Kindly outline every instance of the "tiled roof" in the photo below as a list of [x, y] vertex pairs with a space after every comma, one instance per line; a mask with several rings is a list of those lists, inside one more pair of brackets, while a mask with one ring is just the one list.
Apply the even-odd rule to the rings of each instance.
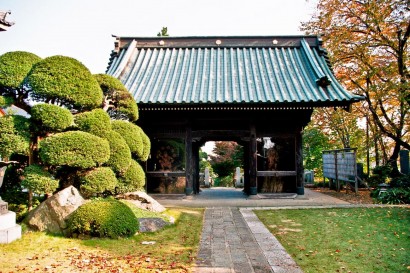
[[309, 103], [330, 105], [337, 102], [352, 103], [362, 98], [348, 93], [336, 80], [331, 70], [324, 50], [317, 36], [290, 36], [288, 37], [167, 37], [145, 38], [117, 38], [115, 50], [106, 73], [118, 78], [133, 95], [138, 104], [188, 104], [192, 105], [207, 104], [241, 104], [245, 103], [270, 104]]

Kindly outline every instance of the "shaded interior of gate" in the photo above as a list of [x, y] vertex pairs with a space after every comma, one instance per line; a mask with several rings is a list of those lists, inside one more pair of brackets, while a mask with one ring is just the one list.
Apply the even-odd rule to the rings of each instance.
[[139, 122], [151, 139], [151, 156], [146, 165], [147, 183], [147, 191], [153, 193], [185, 193], [190, 194], [199, 192], [199, 149], [208, 141], [234, 141], [244, 147], [244, 189], [247, 194], [254, 194], [261, 192], [300, 192], [303, 185], [303, 165], [301, 135], [303, 128], [309, 121], [312, 110], [270, 110], [255, 108], [233, 110], [228, 108], [215, 110], [204, 110], [142, 111]]

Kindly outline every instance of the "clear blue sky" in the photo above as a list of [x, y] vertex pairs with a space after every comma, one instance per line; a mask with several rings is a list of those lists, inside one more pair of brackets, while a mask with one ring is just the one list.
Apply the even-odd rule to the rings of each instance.
[[80, 61], [94, 73], [101, 73], [105, 72], [110, 53], [114, 46], [114, 38], [110, 35], [127, 36], [156, 36], [163, 26], [167, 26], [170, 36], [191, 36], [276, 35], [292, 35], [303, 34], [299, 31], [300, 21], [306, 21], [312, 16], [317, 0], [255, 0], [249, 1], [237, 0], [99, 0], [0, 0], [0, 10], [9, 10], [13, 13], [6, 18], [10, 21], [14, 21], [15, 25], [5, 32], [0, 32], [0, 55], [10, 51], [22, 50], [34, 53], [43, 58], [55, 55], [63, 55], [73, 57]]

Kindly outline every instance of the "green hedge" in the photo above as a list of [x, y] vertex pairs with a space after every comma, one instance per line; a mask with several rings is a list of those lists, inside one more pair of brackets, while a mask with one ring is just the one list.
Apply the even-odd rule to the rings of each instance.
[[110, 146], [110, 157], [106, 165], [112, 168], [114, 172], [118, 174], [122, 174], [126, 172], [126, 171], [130, 166], [132, 159], [130, 150], [125, 140], [120, 134], [116, 132], [111, 130], [111, 131], [107, 132], [105, 137], [108, 141]]
[[122, 193], [131, 192], [144, 189], [145, 182], [145, 173], [143, 169], [139, 163], [133, 160], [132, 160], [130, 166], [123, 176], [122, 176], [118, 178], [119, 182], [117, 190], [117, 193]]
[[24, 178], [22, 181], [22, 186], [33, 191], [33, 193], [39, 194], [39, 195], [47, 193], [53, 193], [57, 189], [59, 185], [59, 181], [53, 178], [50, 173], [45, 170], [39, 165], [29, 165], [24, 170]]
[[36, 55], [32, 53], [21, 51], [15, 51], [6, 53], [0, 56], [0, 86], [7, 87], [13, 89], [19, 88], [22, 84], [25, 78], [30, 71], [33, 65], [42, 59]]
[[75, 122], [79, 129], [86, 132], [93, 134], [100, 137], [104, 137], [107, 132], [111, 130], [111, 121], [109, 115], [102, 109], [96, 109], [91, 111], [82, 113], [75, 115]]
[[112, 129], [117, 132], [124, 138], [128, 145], [130, 149], [132, 154], [134, 154], [139, 158], [142, 156], [144, 148], [143, 145], [143, 140], [141, 136], [141, 131], [142, 131], [140, 127], [130, 122], [122, 120], [113, 120], [112, 123]]
[[114, 192], [114, 191], [118, 184], [118, 181], [112, 169], [108, 167], [100, 167], [87, 171], [81, 178], [81, 182], [80, 191], [86, 198], [98, 196], [106, 192]]
[[103, 100], [103, 95], [98, 83], [87, 68], [83, 64], [77, 60], [66, 56], [53, 56], [44, 59], [36, 63], [28, 75], [25, 82], [33, 89], [33, 97], [39, 101], [54, 99], [65, 106], [83, 110], [88, 109], [93, 109], [100, 106]]
[[34, 122], [38, 130], [45, 132], [60, 132], [64, 130], [73, 124], [73, 116], [69, 110], [56, 105], [50, 104], [40, 103], [42, 104], [37, 104], [32, 107], [31, 112], [31, 118]]
[[46, 164], [56, 166], [61, 165], [65, 165], [73, 167], [90, 168], [101, 165], [109, 160], [110, 149], [108, 141], [88, 133], [79, 131], [68, 131], [51, 136], [46, 138], [40, 142], [40, 149], [39, 154], [42, 161]]
[[70, 235], [81, 234], [98, 237], [107, 237], [111, 238], [126, 237], [134, 235], [139, 230], [139, 224], [138, 220], [130, 208], [123, 203], [114, 199], [104, 199], [102, 200], [94, 200], [81, 206], [73, 213], [68, 222], [69, 230]]

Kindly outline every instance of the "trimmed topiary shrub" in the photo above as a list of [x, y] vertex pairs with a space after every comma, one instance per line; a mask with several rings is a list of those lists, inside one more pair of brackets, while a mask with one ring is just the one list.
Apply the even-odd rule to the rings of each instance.
[[54, 56], [43, 59], [35, 64], [28, 75], [25, 81], [33, 90], [33, 100], [42, 101], [53, 99], [61, 105], [71, 108], [82, 110], [93, 109], [100, 106], [103, 100], [103, 93], [98, 83], [87, 68], [82, 63], [75, 59], [64, 56]]
[[130, 166], [123, 176], [122, 176], [118, 178], [119, 182], [117, 190], [117, 193], [123, 193], [135, 191], [139, 190], [143, 190], [146, 181], [145, 177], [145, 173], [143, 169], [139, 163], [133, 160], [132, 160]]
[[56, 105], [43, 103], [39, 104], [33, 106], [31, 110], [31, 118], [34, 122], [38, 130], [45, 132], [60, 132], [64, 130], [73, 124], [73, 116], [69, 110]]
[[93, 76], [97, 79], [97, 80], [100, 85], [100, 87], [103, 91], [104, 96], [106, 99], [104, 107], [107, 111], [110, 116], [114, 119], [126, 119], [132, 121], [138, 120], [138, 109], [137, 105], [132, 96], [120, 81], [116, 78], [106, 74], [97, 74]]
[[9, 157], [13, 154], [19, 154], [28, 155], [29, 151], [30, 137], [30, 123], [28, 119], [22, 116], [14, 115], [8, 115], [0, 118], [0, 157]]
[[130, 150], [126, 142], [122, 136], [118, 133], [112, 130], [111, 130], [106, 133], [105, 137], [108, 141], [110, 146], [110, 157], [106, 165], [112, 168], [115, 173], [121, 174], [125, 173], [130, 166], [132, 159]]
[[82, 113], [75, 115], [75, 122], [79, 129], [86, 132], [93, 134], [100, 137], [105, 137], [106, 133], [111, 130], [111, 121], [109, 115], [102, 109], [96, 109], [91, 111]]
[[108, 161], [110, 152], [109, 144], [107, 140], [101, 138], [85, 132], [77, 131], [68, 131], [51, 136], [46, 138], [40, 142], [40, 149], [39, 154], [42, 161], [49, 165], [57, 166], [62, 165], [73, 167], [86, 168], [90, 168], [98, 166]]
[[151, 143], [149, 138], [141, 128], [141, 136], [143, 144], [143, 151], [141, 155], [142, 156], [138, 159], [144, 162], [147, 161], [150, 154], [151, 147]]
[[124, 138], [128, 145], [130, 149], [132, 154], [135, 154], [139, 159], [142, 155], [143, 151], [143, 141], [141, 135], [141, 131], [142, 131], [140, 127], [130, 122], [121, 120], [113, 120], [112, 123], [112, 129], [117, 132]]
[[5, 86], [11, 88], [20, 88], [25, 78], [30, 71], [33, 65], [42, 59], [36, 55], [32, 53], [21, 51], [15, 51], [6, 53], [0, 56], [0, 86]]
[[98, 196], [102, 195], [105, 192], [114, 192], [114, 189], [118, 186], [118, 181], [112, 169], [108, 167], [100, 167], [87, 171], [81, 178], [81, 182], [80, 191], [86, 198]]
[[126, 204], [114, 199], [96, 199], [79, 207], [72, 215], [69, 220], [68, 224], [70, 235], [80, 234], [98, 237], [107, 237], [111, 238], [126, 237], [134, 235], [139, 230], [139, 224], [138, 220], [130, 208]]
[[57, 189], [59, 185], [59, 181], [53, 178], [52, 178], [51, 174], [38, 165], [29, 165], [24, 170], [24, 178], [21, 184], [25, 188], [29, 189], [34, 193], [39, 195], [47, 193], [53, 193]]

